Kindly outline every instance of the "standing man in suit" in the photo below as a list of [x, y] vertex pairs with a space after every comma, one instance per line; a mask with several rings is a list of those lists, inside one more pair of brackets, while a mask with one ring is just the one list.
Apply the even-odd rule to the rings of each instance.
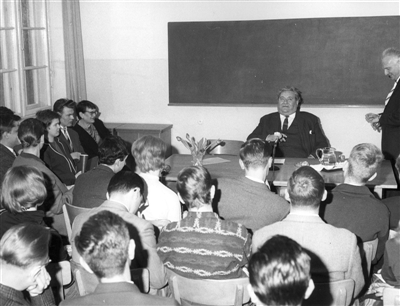
[[99, 282], [94, 292], [84, 296], [69, 300], [62, 301], [61, 305], [140, 305], [178, 305], [173, 299], [150, 295], [141, 293], [138, 288], [131, 280], [130, 265], [135, 256], [135, 249], [136, 245], [139, 241], [132, 239], [130, 235], [127, 222], [119, 215], [107, 210], [103, 210], [94, 214], [84, 222], [78, 234], [74, 240], [75, 247], [79, 254], [79, 261], [84, 268], [98, 278]]
[[300, 107], [303, 101], [300, 90], [294, 87], [286, 87], [281, 89], [278, 94], [278, 112], [273, 113], [263, 116], [260, 120], [259, 124], [251, 134], [246, 139], [259, 138], [271, 143], [278, 143], [275, 156], [280, 157], [292, 157], [311, 158], [316, 157], [316, 149], [329, 146], [329, 141], [325, 136], [322, 129], [319, 118], [307, 112], [300, 112]]
[[86, 154], [81, 144], [78, 134], [74, 131], [72, 127], [74, 123], [75, 119], [75, 101], [68, 99], [59, 99], [54, 103], [53, 110], [60, 115], [60, 133], [59, 138], [62, 143], [67, 147], [71, 156], [75, 160], [79, 160], [81, 154]]
[[19, 123], [21, 119], [20, 117], [14, 114], [10, 109], [2, 108], [0, 115], [0, 185], [3, 180], [5, 174], [9, 168], [11, 168], [14, 161], [16, 157], [16, 155], [13, 149], [16, 145], [20, 143], [18, 137], [18, 133]]
[[267, 226], [255, 232], [253, 239], [252, 252], [255, 253], [264, 243], [270, 237], [276, 235], [284, 235], [294, 240], [305, 248], [311, 259], [311, 271], [312, 277], [315, 283], [341, 280], [346, 279], [353, 279], [355, 283], [354, 298], [358, 295], [362, 289], [365, 283], [361, 262], [360, 252], [357, 243], [356, 235], [345, 229], [337, 228], [324, 222], [318, 215], [321, 201], [325, 200], [327, 193], [324, 187], [324, 180], [318, 172], [309, 166], [304, 166], [293, 172], [289, 180], [286, 195], [291, 202], [291, 207], [289, 215], [282, 221]]
[[393, 48], [388, 48], [382, 52], [382, 66], [384, 70], [384, 74], [394, 81], [393, 87], [385, 99], [385, 107], [383, 113], [379, 114], [368, 113], [365, 117], [368, 123], [370, 123], [373, 129], [379, 132], [382, 131], [382, 138], [381, 143], [382, 149], [385, 159], [391, 160], [393, 164], [400, 153], [400, 81], [400, 50]]

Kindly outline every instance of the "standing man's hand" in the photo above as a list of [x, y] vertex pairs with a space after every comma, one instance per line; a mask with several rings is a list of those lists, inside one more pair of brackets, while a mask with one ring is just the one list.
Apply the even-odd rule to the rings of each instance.
[[375, 131], [379, 132], [381, 131], [381, 127], [379, 122], [380, 116], [381, 115], [370, 113], [369, 113], [365, 115], [365, 117], [366, 121], [371, 124], [371, 126]]

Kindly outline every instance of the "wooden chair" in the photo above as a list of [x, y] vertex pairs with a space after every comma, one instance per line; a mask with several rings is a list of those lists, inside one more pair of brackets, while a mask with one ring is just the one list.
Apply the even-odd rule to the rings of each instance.
[[71, 265], [69, 261], [63, 261], [56, 263], [49, 263], [46, 268], [48, 272], [51, 277], [50, 285], [53, 289], [54, 296], [57, 303], [65, 299], [65, 295], [64, 290], [64, 286], [70, 284], [72, 280]]
[[400, 289], [396, 288], [385, 288], [383, 292], [383, 305], [386, 306], [400, 306]]
[[[131, 269], [131, 279], [139, 289], [142, 293], [148, 293], [150, 289], [150, 277], [149, 270], [145, 268], [140, 268], [136, 269]], [[77, 268], [75, 271], [75, 278], [77, 283], [78, 289], [80, 296], [82, 296], [86, 295], [90, 293], [86, 288], [84, 282], [81, 271]]]
[[[244, 142], [243, 141], [231, 140], [225, 140], [207, 152], [210, 154], [215, 155], [219, 155], [223, 154], [228, 155], [239, 155], [239, 151], [241, 147]], [[210, 143], [211, 142], [215, 140], [209, 139]]]
[[250, 299], [247, 289], [247, 285], [249, 284], [249, 279], [245, 278], [222, 280], [207, 280], [191, 279], [180, 276], [174, 273], [170, 273], [169, 284], [172, 288], [174, 298], [180, 305], [184, 299], [185, 300], [193, 303], [197, 303], [205, 305], [229, 305], [240, 306], [245, 303], [247, 303]]
[[378, 238], [375, 239], [371, 241], [364, 242], [362, 246], [362, 256], [363, 264], [366, 265], [367, 276], [369, 277], [370, 276], [371, 266], [372, 261], [374, 260], [376, 255], [378, 243]]
[[68, 238], [71, 244], [72, 226], [72, 224], [76, 216], [80, 214], [91, 210], [88, 208], [83, 208], [71, 205], [72, 204], [65, 203], [63, 206], [63, 211], [64, 219], [67, 230]]
[[313, 305], [318, 306], [324, 305], [325, 306], [331, 305], [332, 306], [347, 306], [351, 304], [353, 298], [355, 283], [353, 279], [347, 279], [343, 280], [325, 283], [315, 283], [315, 288], [312, 294], [308, 299], [303, 301], [302, 305], [305, 306]]

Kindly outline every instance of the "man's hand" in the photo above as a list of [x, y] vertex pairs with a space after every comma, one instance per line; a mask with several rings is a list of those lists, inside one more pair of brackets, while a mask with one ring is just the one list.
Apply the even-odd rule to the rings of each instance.
[[267, 142], [276, 142], [280, 140], [284, 142], [286, 141], [287, 135], [284, 134], [279, 132], [275, 132], [273, 135], [268, 135], [266, 139]]
[[79, 152], [73, 152], [70, 154], [73, 159], [77, 159], [78, 161], [80, 159], [81, 153]]
[[381, 117], [377, 114], [369, 113], [368, 112], [365, 116], [366, 121], [369, 123], [377, 122], [379, 121], [379, 117]]
[[36, 284], [35, 284], [31, 286], [26, 289], [32, 297], [36, 296], [40, 294], [49, 286], [51, 278], [46, 269], [44, 265], [37, 276], [36, 280]]

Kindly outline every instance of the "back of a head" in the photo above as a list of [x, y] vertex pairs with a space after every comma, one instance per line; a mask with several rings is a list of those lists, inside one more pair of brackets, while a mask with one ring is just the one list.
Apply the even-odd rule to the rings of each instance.
[[123, 160], [128, 154], [128, 150], [127, 150], [124, 142], [121, 138], [117, 136], [109, 135], [104, 138], [101, 142], [98, 149], [99, 157], [99, 163], [107, 165], [113, 165], [116, 160]]
[[48, 260], [48, 252], [50, 236], [50, 231], [43, 226], [32, 223], [21, 223], [10, 228], [2, 237], [0, 243], [0, 258], [1, 262], [17, 267], [26, 269], [32, 265], [39, 265], [46, 264]]
[[257, 138], [253, 138], [246, 141], [241, 147], [239, 154], [242, 161], [246, 169], [252, 168], [256, 168], [260, 167], [265, 168], [267, 165], [271, 154], [271, 150], [269, 144], [262, 140]]
[[81, 100], [76, 106], [76, 112], [78, 117], [81, 118], [80, 115], [80, 113], [85, 113], [87, 110], [92, 109], [96, 110], [98, 109], [97, 105], [90, 101], [86, 100]]
[[66, 108], [64, 107], [72, 109], [75, 111], [76, 104], [73, 100], [64, 98], [61, 98], [56, 101], [53, 106], [53, 111], [54, 111], [61, 114], [62, 113], [64, 108]]
[[251, 257], [249, 263], [249, 274], [250, 283], [258, 299], [265, 305], [301, 305], [303, 299], [306, 293], [311, 278], [310, 273], [310, 257], [298, 243], [286, 236], [276, 235], [271, 238], [255, 253]]
[[2, 139], [3, 135], [5, 132], [10, 133], [12, 129], [16, 124], [17, 122], [21, 120], [21, 118], [20, 117], [16, 115], [10, 110], [10, 112], [4, 112], [0, 113], [0, 140]]
[[293, 172], [288, 182], [288, 191], [292, 206], [301, 207], [311, 207], [315, 208], [320, 206], [319, 205], [324, 193], [325, 187], [324, 181], [321, 175], [315, 170], [311, 167], [307, 166], [303, 166]]
[[379, 166], [384, 157], [381, 152], [375, 145], [368, 143], [363, 143], [355, 146], [352, 150], [349, 157], [348, 162], [349, 163], [348, 168], [346, 175], [361, 183], [365, 183], [376, 173]]
[[142, 178], [137, 174], [133, 172], [129, 171], [120, 171], [113, 176], [110, 181], [108, 186], [107, 191], [110, 197], [115, 193], [120, 193], [124, 194], [128, 193], [131, 189], [139, 188], [141, 195], [143, 195], [144, 189], [144, 183]]
[[119, 216], [109, 211], [105, 210], [90, 217], [83, 225], [80, 232], [75, 239], [76, 249], [93, 272], [99, 278], [109, 278], [123, 274], [126, 263], [129, 257], [128, 252], [130, 238], [127, 226], [124, 220]]
[[145, 173], [151, 170], [155, 171], [163, 168], [165, 160], [165, 156], [167, 147], [165, 143], [160, 139], [150, 135], [146, 135], [138, 139], [133, 143], [132, 148], [132, 155], [134, 156], [136, 164], [141, 172]]
[[43, 203], [47, 196], [47, 191], [44, 178], [42, 173], [34, 167], [26, 166], [15, 166], [8, 170], [4, 178], [1, 189], [1, 207], [12, 213], [17, 213], [25, 211], [29, 208], [34, 207]]
[[211, 193], [212, 181], [211, 176], [208, 171], [204, 167], [198, 166], [190, 166], [192, 167], [187, 167], [181, 170], [178, 175], [176, 184], [177, 190], [188, 209], [195, 207], [199, 207], [204, 204], [211, 205], [212, 198], [211, 197]]
[[43, 122], [46, 128], [49, 127], [54, 119], [59, 119], [60, 117], [60, 115], [58, 113], [48, 109], [46, 110], [38, 111], [36, 114], [36, 118], [42, 122]]
[[44, 135], [45, 131], [44, 124], [39, 120], [35, 118], [29, 118], [21, 122], [18, 131], [18, 138], [19, 138], [23, 148], [34, 147], [38, 146], [40, 144], [40, 140], [43, 135]]

